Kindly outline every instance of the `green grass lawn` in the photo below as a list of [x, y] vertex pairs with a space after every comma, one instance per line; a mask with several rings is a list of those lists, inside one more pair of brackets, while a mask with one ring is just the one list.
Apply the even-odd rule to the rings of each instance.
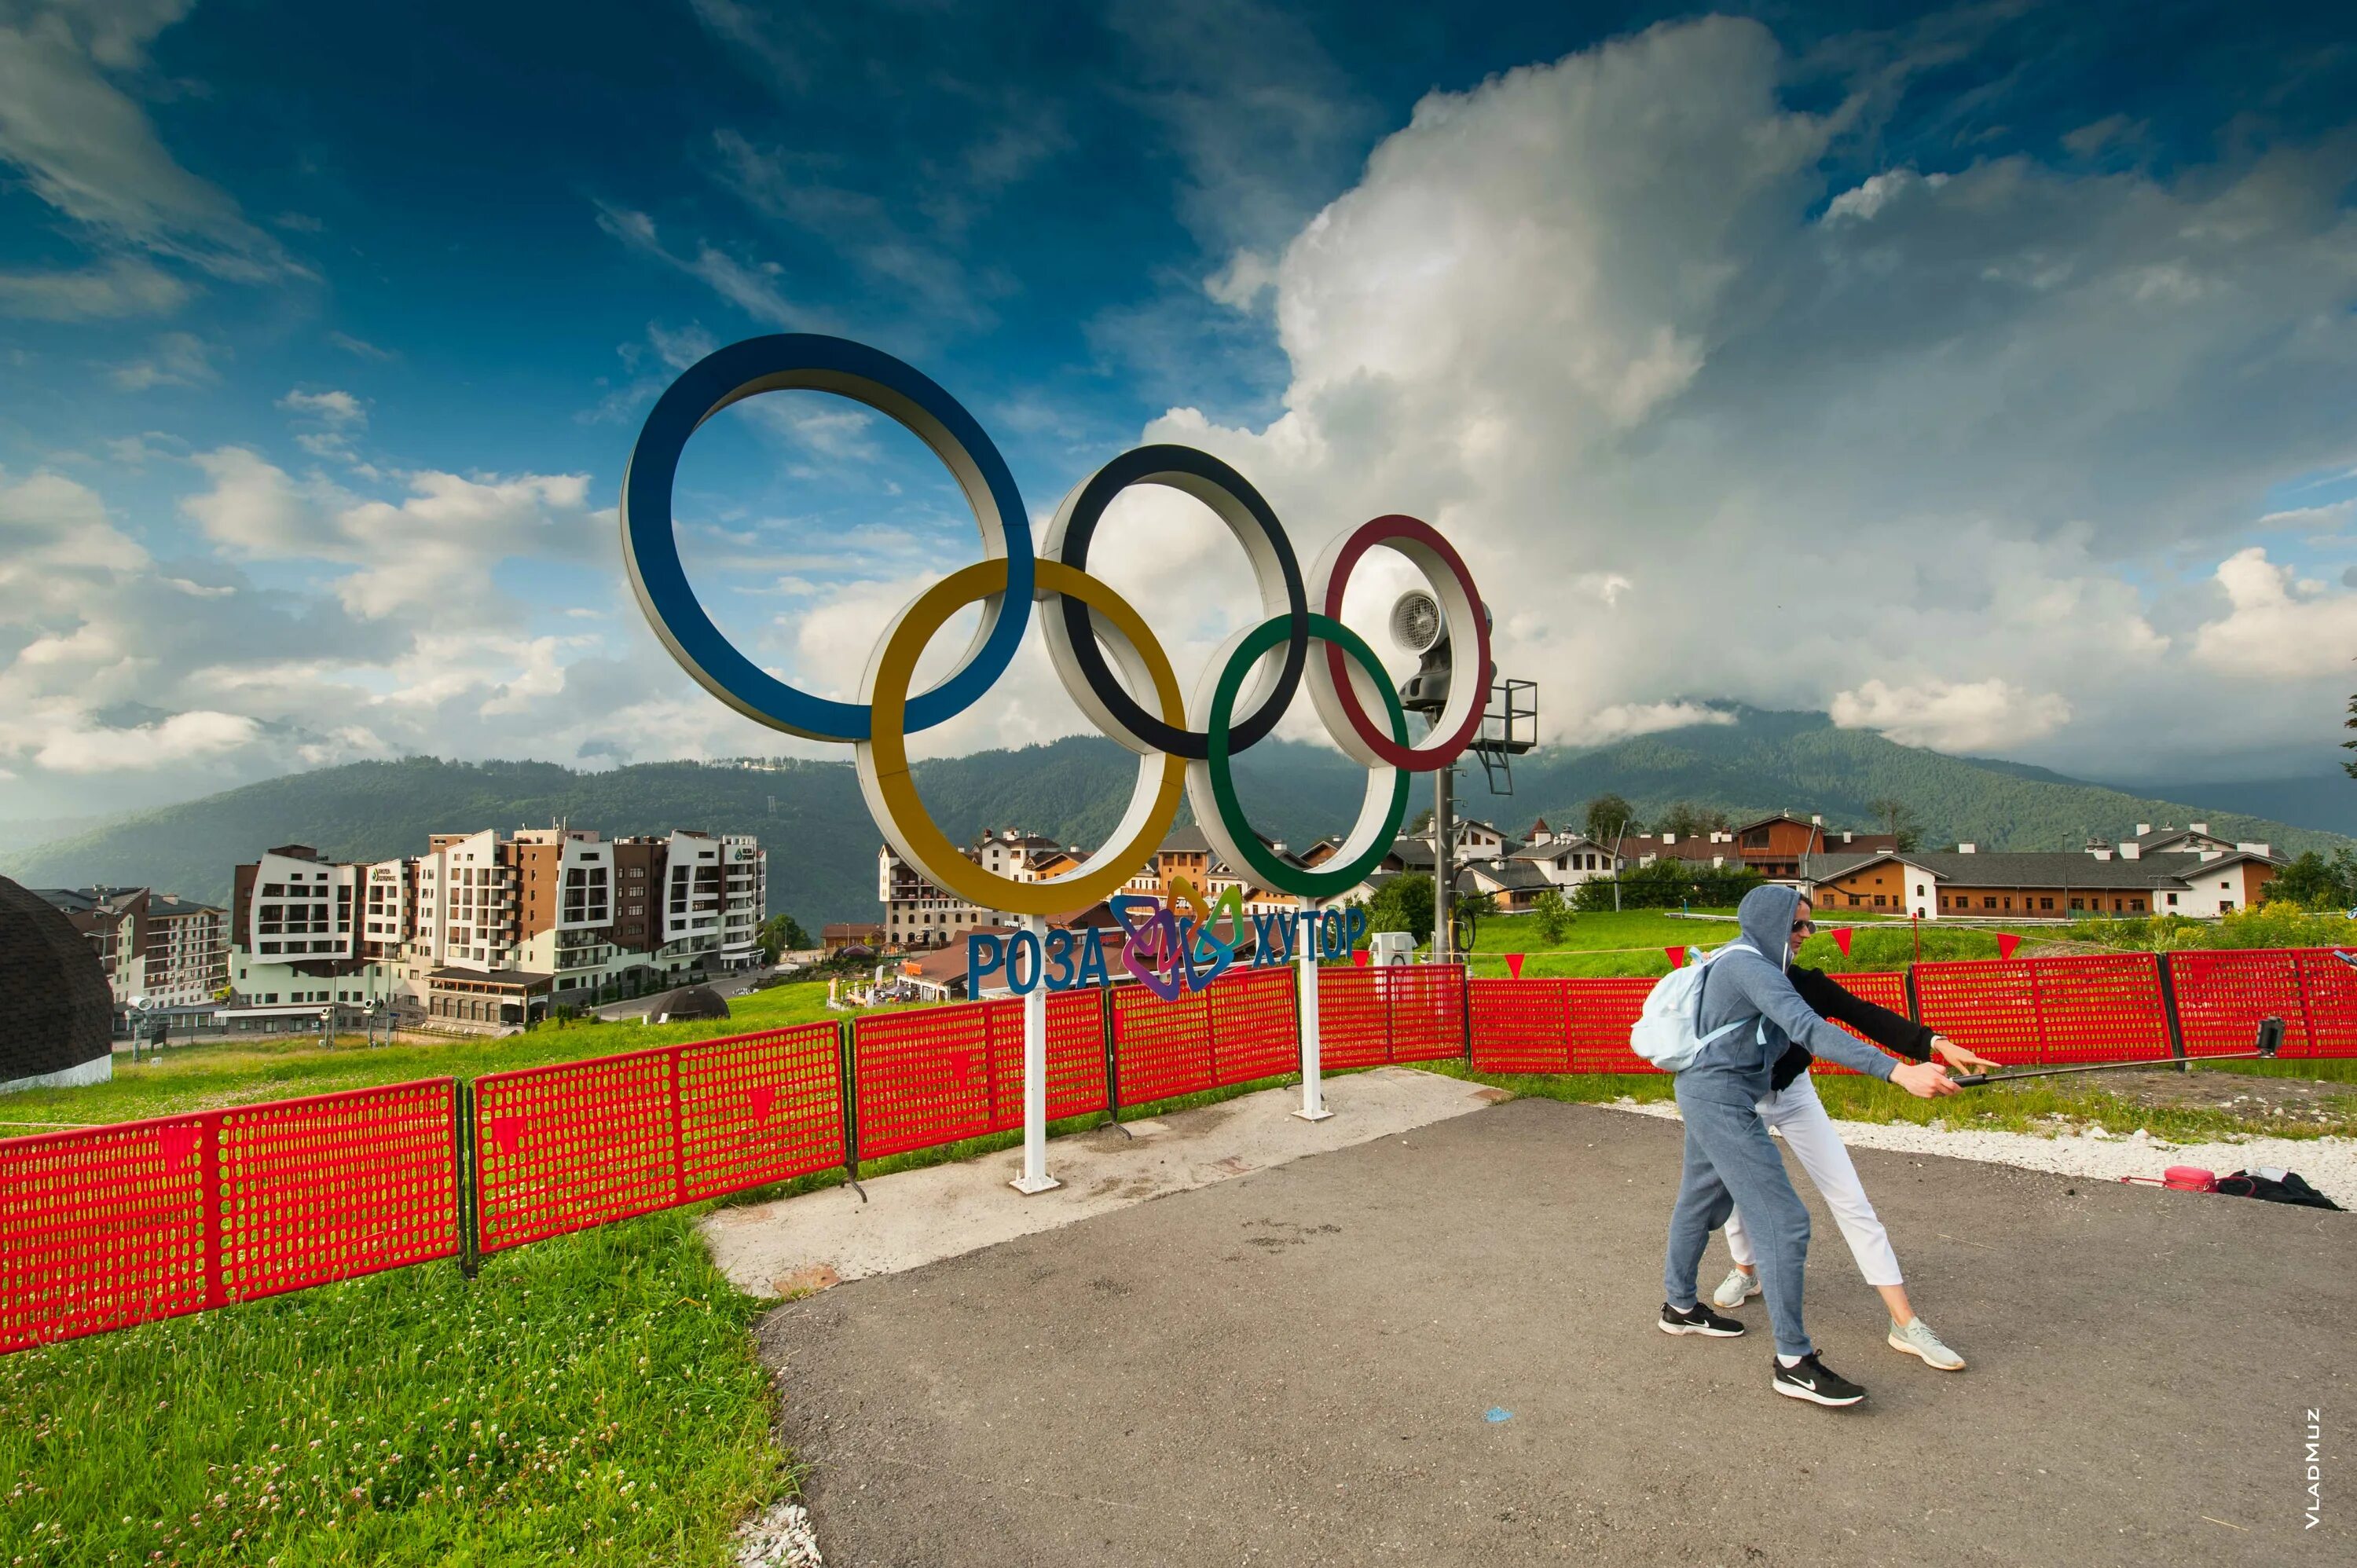
[[471, 1079], [486, 1073], [851, 1015], [825, 1008], [825, 985], [813, 983], [774, 987], [733, 999], [728, 1020], [672, 1025], [576, 1022], [542, 1026], [528, 1033], [499, 1038], [461, 1038], [370, 1047], [348, 1036], [323, 1048], [315, 1036], [274, 1036], [236, 1042], [174, 1047], [135, 1065], [118, 1054], [113, 1081], [73, 1089], [27, 1091], [0, 1100], [0, 1135], [19, 1135], [44, 1130], [29, 1123], [82, 1124], [130, 1120], [446, 1075]]
[[[1505, 954], [1523, 952], [1524, 976], [1545, 978], [1665, 974], [1670, 967], [1664, 949], [1671, 946], [1716, 948], [1734, 940], [1738, 931], [1732, 921], [1687, 918], [1677, 912], [1650, 909], [1577, 914], [1555, 942], [1545, 941], [1534, 915], [1497, 917], [1479, 921], [1469, 968], [1476, 976], [1506, 976]], [[1997, 928], [1941, 928], [1927, 921], [1919, 933], [1904, 921], [1861, 919], [1847, 915], [1821, 922], [1827, 929], [1803, 945], [1801, 961], [1829, 972], [1896, 969], [1914, 959], [1918, 936], [1925, 961], [1998, 957]], [[2059, 928], [2025, 928], [2019, 956], [2030, 956], [2061, 934]], [[1853, 928], [1852, 952], [1845, 958], [1829, 931], [1836, 924]], [[1732, 916], [1732, 909], [1696, 912]]]
[[726, 1284], [679, 1210], [492, 1255], [471, 1283], [451, 1263], [430, 1264], [0, 1358], [0, 1467], [13, 1486], [0, 1501], [0, 1563], [247, 1564], [723, 1564], [734, 1522], [791, 1484], [784, 1458], [769, 1440], [770, 1393], [747, 1329], [758, 1307]]

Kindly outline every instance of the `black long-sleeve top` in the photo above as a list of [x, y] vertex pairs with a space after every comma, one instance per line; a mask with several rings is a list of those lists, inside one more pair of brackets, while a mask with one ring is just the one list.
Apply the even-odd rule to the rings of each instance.
[[[1915, 1061], [1930, 1060], [1934, 1030], [1857, 996], [1822, 972], [1792, 963], [1787, 970], [1788, 978], [1803, 1003], [1829, 1021], [1848, 1025], [1877, 1045]], [[1808, 1050], [1795, 1044], [1773, 1066], [1771, 1087], [1780, 1091], [1806, 1071], [1814, 1058]]]

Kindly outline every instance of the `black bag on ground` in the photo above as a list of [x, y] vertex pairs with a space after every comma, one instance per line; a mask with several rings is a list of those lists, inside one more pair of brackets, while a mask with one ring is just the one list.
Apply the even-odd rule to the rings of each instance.
[[2218, 1178], [2216, 1191], [2222, 1194], [2249, 1197], [2273, 1202], [2339, 1211], [2341, 1207], [2311, 1186], [2295, 1172], [2264, 1167], [2255, 1171], [2238, 1172]]

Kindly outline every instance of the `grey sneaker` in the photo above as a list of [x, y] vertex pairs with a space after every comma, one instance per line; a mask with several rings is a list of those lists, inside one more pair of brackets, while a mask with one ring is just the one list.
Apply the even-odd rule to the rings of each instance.
[[1740, 1269], [1731, 1269], [1727, 1276], [1713, 1294], [1712, 1302], [1720, 1308], [1732, 1309], [1738, 1307], [1749, 1297], [1761, 1294], [1762, 1287], [1756, 1273], [1748, 1273]]
[[1919, 1315], [1903, 1326], [1891, 1320], [1887, 1342], [1894, 1348], [1917, 1357], [1932, 1368], [1943, 1370], [1963, 1370], [1966, 1364], [1963, 1358], [1943, 1343]]

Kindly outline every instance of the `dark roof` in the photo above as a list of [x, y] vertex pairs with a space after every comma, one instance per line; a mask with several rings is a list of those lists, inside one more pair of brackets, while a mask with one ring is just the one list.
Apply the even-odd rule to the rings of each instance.
[[0, 1083], [60, 1072], [109, 1056], [113, 1003], [103, 970], [93, 950], [60, 910], [46, 897], [0, 877], [0, 1015], [9, 1021], [0, 1031]]
[[708, 984], [692, 984], [672, 990], [656, 998], [648, 1015], [658, 1020], [687, 1021], [726, 1018], [731, 1015], [728, 1003]]
[[505, 988], [530, 990], [553, 986], [553, 975], [513, 970], [481, 972], [460, 968], [446, 967], [431, 971], [428, 980], [488, 983]]
[[151, 916], [170, 916], [175, 917], [213, 913], [227, 913], [221, 908], [173, 895], [162, 894], [151, 894], [149, 910]]
[[1553, 859], [1563, 854], [1596, 852], [1603, 854], [1609, 859], [1611, 854], [1610, 846], [1597, 843], [1583, 834], [1559, 838], [1542, 843], [1533, 843], [1512, 852], [1508, 859], [1533, 862]]
[[1478, 877], [1505, 890], [1539, 889], [1554, 885], [1535, 865], [1510, 859], [1500, 863], [1477, 863], [1465, 868], [1458, 880], [1460, 886], [1467, 878]]
[[1831, 881], [1876, 861], [1891, 860], [1921, 867], [1945, 883], [1975, 886], [2147, 889], [2179, 883], [2186, 872], [2235, 859], [2266, 857], [2233, 855], [2205, 863], [2188, 863], [2184, 857], [2100, 859], [2081, 852], [1906, 852], [1877, 854], [1809, 855], [1803, 858], [1800, 875], [1813, 881]]
[[1158, 853], [1168, 854], [1179, 853], [1210, 854], [1212, 846], [1200, 825], [1189, 824], [1174, 830], [1162, 842]]
[[1435, 864], [1433, 846], [1427, 838], [1402, 836], [1395, 839], [1389, 853], [1405, 867], [1413, 869], [1430, 869]]

